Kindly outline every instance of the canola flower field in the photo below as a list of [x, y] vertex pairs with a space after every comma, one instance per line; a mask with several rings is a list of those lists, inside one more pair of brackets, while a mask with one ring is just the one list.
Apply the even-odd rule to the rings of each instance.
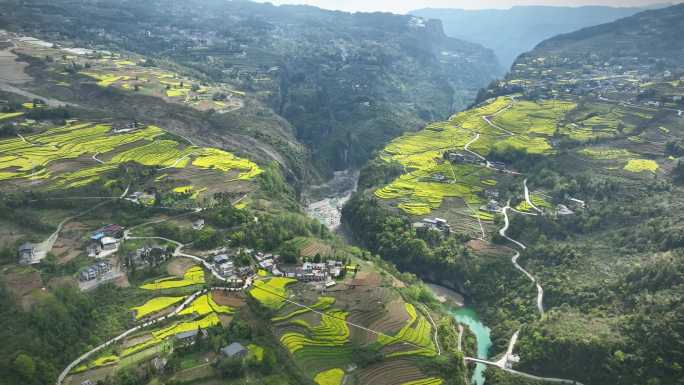
[[657, 162], [653, 160], [643, 159], [630, 159], [624, 167], [625, 170], [636, 173], [643, 172], [649, 172], [654, 173], [658, 170], [659, 166]]
[[177, 288], [201, 284], [205, 283], [204, 269], [199, 266], [194, 266], [185, 272], [183, 278], [179, 279], [178, 277], [169, 277], [158, 279], [150, 283], [142, 285], [141, 288], [147, 290], [160, 290]]
[[[149, 166], [164, 168], [183, 168], [191, 166], [201, 169], [238, 173], [233, 180], [251, 180], [263, 171], [254, 163], [219, 149], [193, 146], [185, 146], [175, 141], [158, 138], [165, 134], [164, 130], [155, 126], [150, 126], [134, 131], [122, 133], [115, 133], [110, 125], [87, 122], [72, 122], [64, 126], [55, 127], [41, 133], [27, 136], [23, 139], [18, 137], [0, 140], [0, 181], [19, 178], [48, 179], [55, 188], [77, 188], [95, 182], [105, 173], [114, 169], [124, 162], [133, 161]], [[96, 156], [106, 159], [109, 154], [110, 159], [102, 164], [93, 160], [93, 166], [80, 166], [76, 171], [57, 172], [50, 168], [53, 163]]]
[[131, 310], [135, 311], [135, 318], [138, 320], [150, 314], [158, 312], [178, 303], [182, 301], [186, 297], [157, 297], [148, 301], [144, 304], [136, 307], [131, 308]]
[[428, 320], [423, 316], [418, 314], [414, 306], [410, 303], [406, 303], [405, 308], [409, 316], [409, 319], [401, 330], [394, 336], [382, 335], [378, 336], [378, 341], [382, 346], [386, 346], [398, 343], [409, 342], [424, 348], [413, 347], [412, 350], [395, 352], [388, 354], [387, 357], [395, 357], [413, 355], [426, 356], [430, 357], [436, 355], [436, 350], [432, 338], [432, 328]]
[[298, 282], [295, 279], [279, 277], [275, 277], [265, 280], [258, 280], [254, 281], [254, 287], [249, 292], [250, 295], [264, 306], [270, 309], [276, 310], [280, 308], [284, 305], [285, 301], [284, 297], [286, 297], [286, 286]]
[[323, 371], [317, 374], [314, 378], [314, 382], [318, 385], [341, 385], [345, 374], [343, 370], [338, 368], [334, 368], [332, 369]]
[[568, 102], [535, 102], [519, 101], [511, 97], [499, 97], [479, 107], [454, 115], [449, 121], [431, 124], [421, 131], [405, 135], [391, 142], [381, 153], [380, 158], [387, 162], [396, 162], [404, 167], [405, 173], [389, 184], [375, 191], [377, 198], [396, 201], [396, 206], [408, 214], [425, 215], [440, 207], [445, 198], [460, 198], [469, 205], [478, 206], [484, 204], [481, 194], [484, 189], [496, 184], [493, 171], [477, 164], [452, 164], [444, 159], [445, 152], [450, 151], [465, 153], [464, 147], [470, 142], [469, 149], [485, 158], [495, 148], [510, 147], [524, 149], [529, 153], [545, 154], [553, 152], [549, 140], [563, 116], [576, 105]]

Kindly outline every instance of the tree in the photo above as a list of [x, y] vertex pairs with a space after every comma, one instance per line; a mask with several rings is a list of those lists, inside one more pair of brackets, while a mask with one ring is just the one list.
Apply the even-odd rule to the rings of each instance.
[[232, 358], [225, 358], [219, 361], [217, 365], [217, 369], [221, 376], [225, 378], [238, 378], [242, 376], [244, 372], [243, 363], [242, 358], [238, 357]]
[[300, 256], [300, 250], [296, 245], [291, 242], [287, 242], [281, 247], [280, 251], [280, 255], [284, 263], [289, 264], [293, 264], [297, 263]]
[[677, 163], [672, 172], [673, 176], [674, 179], [678, 181], [684, 181], [684, 161], [680, 159]]
[[27, 355], [22, 353], [17, 356], [14, 362], [14, 366], [16, 371], [22, 378], [28, 382], [32, 382], [34, 380], [36, 372], [36, 367], [34, 362], [32, 358]]

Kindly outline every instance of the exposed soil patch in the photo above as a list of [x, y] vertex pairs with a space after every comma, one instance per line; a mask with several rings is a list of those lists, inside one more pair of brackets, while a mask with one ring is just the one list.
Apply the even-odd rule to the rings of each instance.
[[196, 262], [187, 258], [175, 258], [169, 262], [167, 266], [167, 272], [171, 275], [182, 277], [187, 270], [196, 265]]
[[16, 269], [15, 271], [7, 272], [3, 272], [1, 277], [2, 281], [17, 300], [35, 290], [38, 290], [44, 286], [39, 272], [32, 269], [27, 268], [25, 269]]
[[231, 306], [229, 307], [238, 308], [244, 306], [245, 302], [244, 295], [240, 293], [221, 291], [212, 291], [212, 297], [215, 302], [220, 305]]
[[16, 61], [17, 56], [8, 49], [0, 50], [0, 82], [6, 82], [16, 84], [25, 83], [33, 79], [23, 70], [28, 66], [28, 63]]

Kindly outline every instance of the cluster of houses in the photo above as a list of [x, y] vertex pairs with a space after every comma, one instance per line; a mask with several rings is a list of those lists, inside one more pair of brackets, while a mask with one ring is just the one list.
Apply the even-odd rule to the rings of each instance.
[[138, 266], [151, 265], [155, 266], [167, 260], [167, 259], [173, 254], [166, 249], [162, 247], [156, 246], [144, 246], [139, 248], [133, 253], [129, 263]]
[[277, 266], [277, 262], [280, 256], [267, 253], [259, 252], [254, 253], [254, 257], [257, 261], [258, 266], [262, 269], [268, 271], [276, 276], [283, 276], [283, 273], [279, 270]]
[[214, 266], [217, 272], [222, 276], [227, 278], [232, 277], [236, 278], [239, 277], [243, 278], [249, 276], [254, 272], [251, 266], [235, 267], [234, 261], [232, 259], [229, 255], [224, 253], [222, 254], [218, 254], [213, 257]]
[[296, 279], [303, 282], [324, 282], [327, 287], [333, 286], [336, 279], [341, 277], [345, 268], [341, 261], [333, 260], [329, 260], [329, 261], [317, 263], [305, 262], [293, 268], [287, 268], [283, 276]]
[[499, 202], [500, 194], [498, 190], [492, 189], [485, 189], [484, 195], [487, 200], [487, 204], [479, 209], [483, 211], [494, 212], [501, 212], [502, 208]]
[[91, 281], [100, 277], [111, 271], [112, 266], [109, 262], [105, 261], [101, 261], [96, 263], [81, 271], [79, 275], [79, 279], [84, 282]]
[[429, 230], [433, 230], [441, 232], [447, 237], [451, 232], [451, 226], [449, 225], [447, 220], [440, 218], [426, 218], [418, 222], [412, 223], [412, 227], [417, 230], [423, 230], [421, 229]]
[[443, 154], [444, 159], [452, 163], [457, 164], [478, 164], [482, 163], [482, 159], [472, 154], [467, 152], [448, 151]]
[[91, 241], [87, 248], [88, 256], [90, 257], [103, 258], [115, 253], [118, 249], [124, 234], [124, 229], [122, 226], [115, 224], [109, 224], [91, 233], [90, 239]]

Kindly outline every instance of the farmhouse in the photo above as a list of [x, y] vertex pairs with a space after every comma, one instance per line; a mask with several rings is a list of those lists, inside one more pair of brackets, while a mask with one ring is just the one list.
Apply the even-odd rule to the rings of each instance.
[[96, 241], [104, 237], [120, 238], [123, 236], [123, 232], [124, 228], [122, 226], [115, 224], [110, 224], [99, 229], [94, 231], [91, 235], [91, 239]]
[[222, 264], [218, 266], [218, 270], [221, 275], [225, 277], [225, 276], [229, 276], [233, 275], [234, 271], [234, 263], [231, 261]]
[[507, 168], [506, 164], [502, 162], [490, 162], [491, 167], [498, 170], [506, 170]]
[[80, 272], [79, 277], [80, 281], [90, 281], [95, 279], [111, 271], [111, 264], [105, 261], [103, 261], [96, 264], [92, 265]]
[[200, 219], [202, 218], [195, 220], [192, 224], [192, 228], [195, 230], [200, 230], [204, 228], [205, 223], [204, 219]]
[[500, 198], [500, 194], [498, 190], [492, 189], [485, 189], [484, 194], [487, 199], [493, 200], [497, 200]]
[[439, 218], [426, 218], [419, 222], [413, 223], [413, 228], [417, 230], [420, 229], [424, 229], [441, 231], [447, 235], [451, 233], [451, 227], [445, 219]]
[[559, 215], [563, 216], [566, 215], [571, 215], [575, 213], [566, 206], [562, 204], [558, 204], [556, 208], [556, 214]]
[[484, 208], [486, 210], [484, 211], [497, 212], [501, 210], [500, 203], [495, 200], [490, 200]]
[[216, 265], [220, 265], [229, 261], [230, 259], [227, 254], [221, 254], [219, 255], [218, 255], [213, 258], [214, 262]]
[[30, 264], [35, 257], [36, 253], [35, 245], [31, 243], [24, 243], [19, 247], [18, 251], [21, 264]]
[[248, 351], [242, 344], [235, 342], [221, 349], [221, 354], [226, 357], [231, 358], [242, 358], [247, 355]]
[[448, 160], [453, 163], [460, 164], [468, 163], [471, 164], [476, 164], [480, 162], [480, 159], [474, 155], [469, 153], [465, 153], [448, 151], [444, 154], [444, 158]]
[[201, 332], [201, 337], [204, 338], [209, 334], [205, 330], [201, 329], [196, 329], [176, 334], [174, 338], [176, 342], [182, 345], [193, 345], [199, 333]]
[[111, 237], [102, 237], [99, 241], [100, 244], [102, 248], [102, 251], [114, 251], [118, 249], [119, 244], [119, 240], [115, 238]]

